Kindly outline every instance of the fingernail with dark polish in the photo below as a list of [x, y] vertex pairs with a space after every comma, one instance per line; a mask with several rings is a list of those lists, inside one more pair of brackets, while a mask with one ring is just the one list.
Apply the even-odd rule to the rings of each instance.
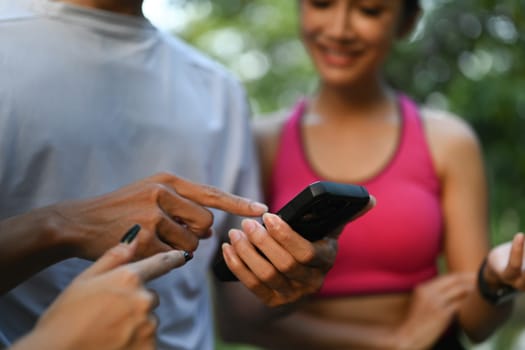
[[136, 237], [141, 228], [142, 227], [138, 224], [136, 224], [130, 228], [124, 235], [121, 240], [121, 244], [122, 243], [130, 244]]
[[187, 262], [192, 259], [193, 259], [193, 253], [188, 251], [185, 251], [184, 254], [184, 258], [186, 262]]

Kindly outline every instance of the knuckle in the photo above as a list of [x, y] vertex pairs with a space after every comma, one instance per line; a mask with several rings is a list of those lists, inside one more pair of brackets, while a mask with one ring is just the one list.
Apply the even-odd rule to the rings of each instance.
[[179, 246], [183, 249], [189, 251], [196, 251], [199, 245], [199, 239], [193, 235], [190, 235], [189, 238], [185, 239], [176, 246]]
[[205, 232], [211, 228], [213, 224], [214, 220], [214, 218], [213, 213], [209, 210], [205, 208], [204, 208], [203, 215], [199, 216], [199, 220], [192, 225], [194, 230], [198, 232]]
[[150, 194], [150, 199], [154, 200], [156, 203], [160, 197], [164, 195], [168, 192], [168, 189], [164, 184], [160, 183], [152, 183], [148, 185], [148, 190]]
[[[242, 264], [243, 265], [238, 259], [231, 259], [229, 256], [225, 255], [225, 257], [224, 257], [227, 262], [229, 267], [232, 272], [234, 271], [238, 271], [243, 268]], [[245, 285], [250, 289], [254, 287], [247, 284]]]
[[140, 313], [144, 315], [148, 315], [150, 311], [155, 304], [155, 297], [151, 293], [144, 289], [140, 289], [140, 292], [139, 292], [137, 297], [136, 306]]
[[143, 207], [142, 206], [142, 210], [134, 215], [135, 219], [142, 227], [140, 231], [142, 236], [144, 230], [154, 230], [155, 226], [157, 223], [162, 213], [159, 207], [155, 205], [156, 206], [151, 206]]
[[257, 295], [262, 296], [261, 289], [263, 289], [263, 285], [262, 282], [255, 279], [250, 279], [249, 281], [243, 282], [247, 288]]
[[259, 233], [257, 234], [252, 234], [249, 239], [255, 246], [260, 247], [264, 246], [265, 242], [267, 241], [268, 237], [266, 234]]
[[192, 251], [196, 251], [198, 248], [199, 244], [199, 240], [190, 240], [188, 243], [186, 248], [185, 249], [185, 250]]
[[268, 269], [264, 269], [259, 275], [259, 277], [263, 282], [268, 283], [269, 283], [278, 277], [278, 273], [275, 269], [271, 268], [266, 268]]
[[133, 286], [140, 286], [141, 282], [139, 274], [131, 268], [128, 267], [124, 265], [120, 271], [120, 277], [123, 282], [128, 285]]
[[316, 252], [315, 247], [311, 244], [309, 244], [305, 249], [301, 251], [301, 252], [298, 256], [298, 261], [302, 264], [307, 264], [311, 263], [315, 260], [316, 256]]
[[223, 192], [217, 188], [213, 186], [207, 185], [203, 185], [203, 189], [206, 197], [212, 202], [216, 202], [221, 200], [223, 196]]
[[280, 264], [279, 268], [282, 273], [286, 275], [290, 275], [291, 274], [295, 271], [297, 266], [295, 260], [294, 260], [290, 258], [284, 258], [285, 261], [282, 261]]
[[276, 225], [269, 229], [267, 230], [271, 231], [272, 236], [273, 236], [284, 246], [288, 246], [292, 244], [293, 242], [293, 237], [294, 235], [289, 232], [290, 231], [284, 229], [284, 225], [280, 223], [277, 223]]
[[154, 179], [158, 182], [165, 183], [173, 179], [175, 176], [169, 172], [165, 171], [161, 171], [163, 172], [158, 172], [158, 173], [154, 175]]
[[205, 210], [204, 214], [202, 218], [205, 229], [207, 229], [212, 226], [214, 221], [214, 217], [213, 213], [209, 210], [205, 208], [204, 210]]
[[167, 224], [163, 225], [164, 221], [165, 222], [171, 221], [171, 218], [164, 213], [161, 208], [157, 208], [154, 210], [152, 210], [150, 219], [152, 224], [154, 227], [157, 234], [157, 235], [163, 230], [165, 226], [169, 226]]
[[198, 236], [193, 233], [188, 227], [184, 227], [182, 228], [186, 233], [187, 239], [184, 239], [185, 246], [194, 250], [198, 248], [199, 242], [200, 241]]
[[117, 245], [117, 246], [109, 250], [106, 254], [110, 259], [120, 261], [126, 259], [128, 256], [128, 251], [119, 245]]

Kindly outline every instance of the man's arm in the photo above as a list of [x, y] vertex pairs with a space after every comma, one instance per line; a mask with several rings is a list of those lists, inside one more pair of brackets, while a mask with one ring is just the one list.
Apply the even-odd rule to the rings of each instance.
[[56, 229], [56, 222], [52, 209], [50, 207], [34, 210], [29, 213], [9, 218], [0, 222], [0, 276], [2, 276], [0, 287], [0, 294], [4, 293], [46, 267], [73, 256], [72, 250], [63, 232]]
[[0, 293], [4, 293], [37, 272], [59, 261], [72, 257], [77, 257], [94, 260], [101, 256], [106, 250], [118, 243], [123, 232], [136, 223], [142, 227], [141, 234], [138, 238], [137, 259], [174, 249], [180, 249], [192, 252], [197, 248], [199, 240], [210, 236], [214, 215], [206, 208], [216, 208], [235, 215], [250, 216], [261, 216], [267, 209], [265, 205], [221, 191], [213, 187], [195, 183], [167, 173], [162, 173], [144, 179], [99, 197], [61, 203], [32, 211], [0, 222], [0, 273], [2, 277]]

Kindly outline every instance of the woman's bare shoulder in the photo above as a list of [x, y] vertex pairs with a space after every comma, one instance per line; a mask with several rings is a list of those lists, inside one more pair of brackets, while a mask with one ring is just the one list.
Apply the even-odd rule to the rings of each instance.
[[463, 118], [451, 112], [439, 109], [425, 106], [421, 108], [421, 115], [424, 121], [426, 132], [430, 140], [438, 142], [447, 147], [452, 147], [467, 144], [477, 145], [478, 139], [476, 133], [470, 124]]
[[481, 159], [481, 146], [477, 134], [469, 123], [464, 119], [457, 115], [447, 111], [426, 107], [422, 107], [421, 113], [425, 126], [425, 132], [432, 155], [437, 169], [440, 174], [447, 173], [453, 167], [460, 166], [473, 159]]

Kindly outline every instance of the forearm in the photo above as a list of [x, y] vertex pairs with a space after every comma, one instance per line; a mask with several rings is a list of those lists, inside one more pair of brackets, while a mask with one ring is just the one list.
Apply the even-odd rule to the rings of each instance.
[[60, 229], [57, 219], [53, 213], [52, 207], [37, 209], [28, 213], [0, 221], [0, 273], [2, 280], [0, 287], [0, 294], [3, 294], [39, 271], [57, 262], [72, 256], [65, 235]]
[[398, 341], [395, 329], [391, 327], [354, 323], [333, 322], [316, 318], [297, 312], [265, 326], [254, 329], [238, 331], [237, 342], [248, 343], [270, 349], [285, 349], [289, 350], [296, 349], [328, 349], [361, 349], [365, 350], [402, 349], [402, 345]]
[[465, 300], [460, 310], [458, 319], [461, 327], [466, 334], [472, 341], [477, 343], [485, 340], [500, 326], [509, 318], [513, 307], [513, 300], [500, 305], [492, 305], [483, 299], [477, 290], [474, 290]]
[[[269, 308], [239, 282], [231, 283], [217, 283], [215, 290], [216, 320], [221, 338], [226, 342], [251, 344], [272, 349], [345, 349], [349, 348], [370, 349], [404, 349], [400, 341], [407, 342], [401, 336], [400, 327], [390, 327], [356, 323], [331, 322], [304, 314], [300, 310], [303, 302], [308, 302], [308, 299], [277, 308]], [[416, 350], [408, 345], [406, 349]]]
[[400, 349], [396, 343], [399, 338], [396, 330], [387, 327], [337, 322], [332, 322], [315, 318], [294, 309], [302, 307], [297, 304], [276, 309], [268, 308], [238, 283], [222, 283], [217, 286], [216, 291], [217, 322], [220, 335], [226, 342], [251, 344], [272, 349], [343, 349], [348, 348], [371, 349]]

